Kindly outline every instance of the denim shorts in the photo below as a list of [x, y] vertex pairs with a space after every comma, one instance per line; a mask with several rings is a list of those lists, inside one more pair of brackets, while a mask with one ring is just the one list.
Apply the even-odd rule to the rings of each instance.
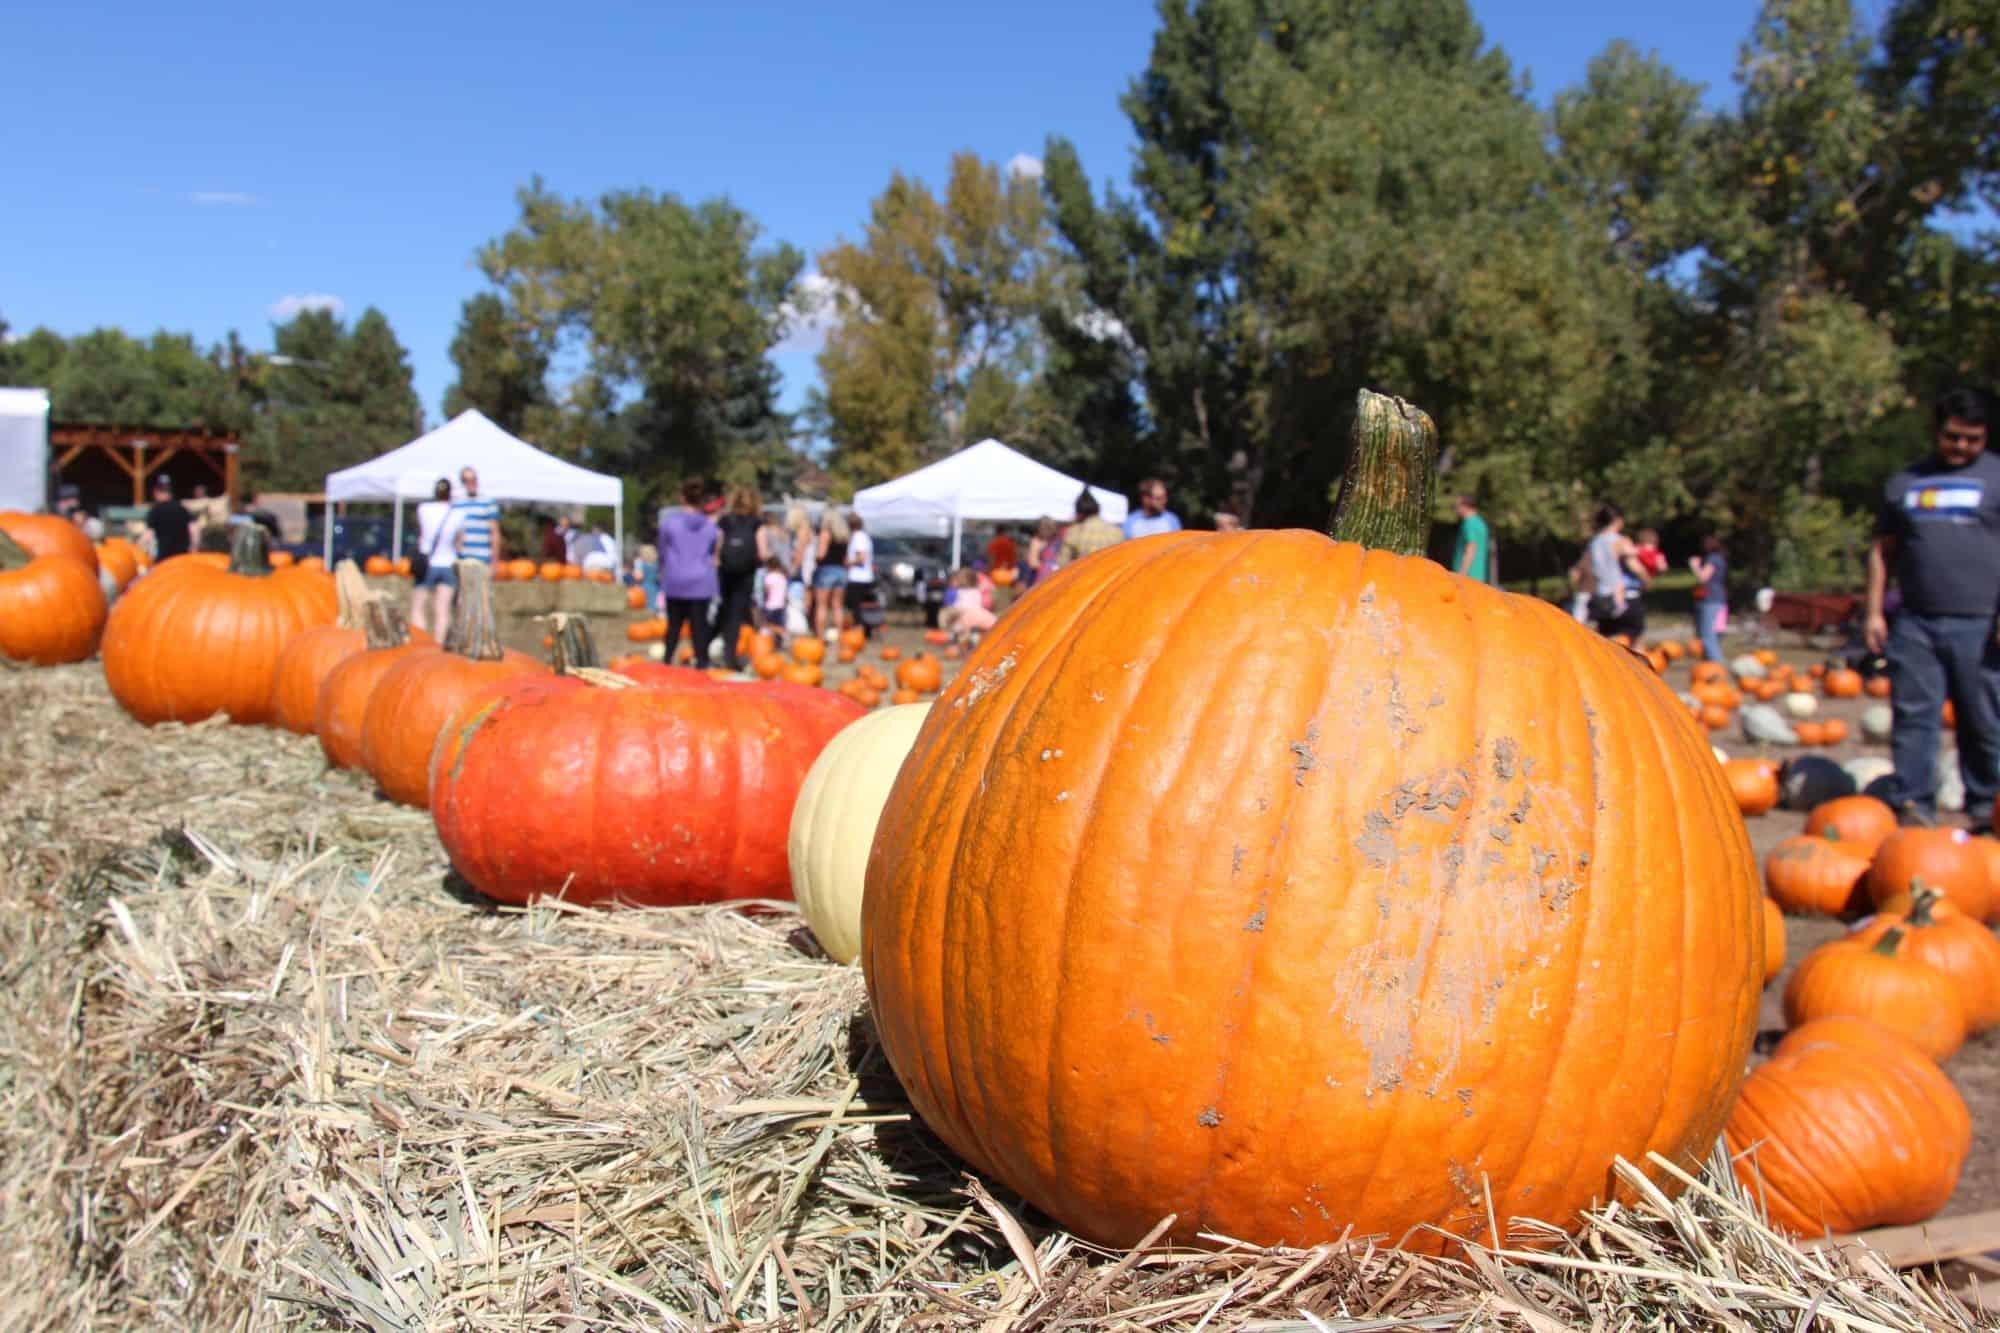
[[433, 561], [429, 566], [423, 578], [418, 584], [418, 588], [430, 588], [443, 587], [456, 589], [457, 579], [454, 566], [448, 561]]
[[845, 566], [823, 565], [815, 569], [813, 577], [813, 586], [818, 589], [834, 589], [844, 587], [847, 581]]

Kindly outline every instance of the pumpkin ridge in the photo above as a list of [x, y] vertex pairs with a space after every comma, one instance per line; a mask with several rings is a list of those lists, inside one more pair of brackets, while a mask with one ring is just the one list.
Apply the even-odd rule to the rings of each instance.
[[[983, 672], [991, 672], [1011, 654], [1013, 644], [1033, 633], [1046, 620], [1061, 625], [1051, 631], [1063, 647], [1032, 674], [1054, 679], [1079, 652], [1082, 629], [1108, 615], [1120, 591], [1154, 563], [1130, 552], [1107, 548], [1094, 565], [1087, 558], [1072, 565], [1077, 583], [1089, 576], [1097, 586], [1068, 602], [1059, 599], [1025, 600], [1012, 614], [1012, 633], [989, 635], [936, 702], [913, 748], [913, 754], [923, 749], [926, 736], [941, 734], [950, 712], [981, 701], [985, 693], [974, 693]], [[961, 972], [954, 988], [942, 942], [964, 930], [963, 896], [946, 892], [938, 898], [938, 929], [934, 932], [906, 925], [904, 938], [919, 938], [935, 949], [934, 967], [939, 993], [954, 1000], [940, 1020], [946, 1051], [958, 1059], [957, 1071], [971, 1066], [964, 1031], [970, 1015], [992, 1011], [1000, 996], [973, 997], [970, 977]], [[963, 870], [965, 858], [976, 851], [960, 837], [974, 792], [955, 793], [935, 828], [915, 831], [920, 838], [953, 837], [956, 843], [949, 872], [954, 878]], [[927, 1061], [923, 1077], [938, 1092], [937, 1078], [949, 1078], [950, 1096], [936, 1096], [939, 1106], [948, 1105], [955, 1135], [979, 1138], [973, 1126], [989, 1122], [986, 1114], [968, 1115], [963, 1078], [950, 1069], [930, 1070]], [[960, 772], [984, 764], [1001, 748], [999, 732], [1010, 722], [1024, 682], [1002, 680], [992, 702], [1005, 702], [1009, 712], [990, 742], [982, 731], [982, 753], [957, 757]], [[1050, 1127], [1060, 1124], [1056, 1102], [1058, 1056], [1052, 1044], [1044, 1047], [1036, 1063], [1043, 1072], [1043, 1112]], [[1066, 935], [1071, 884], [1064, 882], [1061, 901], [1049, 904], [1050, 924]], [[977, 1144], [978, 1164], [989, 1170], [1002, 1157], [984, 1142]], [[1096, 798], [1109, 758], [1101, 765], [1080, 805], [1087, 806]], [[897, 795], [904, 784], [900, 779], [885, 809], [898, 813], [910, 803]], [[1051, 1171], [1063, 1153], [1053, 1127], [1050, 1132]], [[1187, 542], [1177, 541], [1162, 544], [1177, 554]], [[1034, 723], [1031, 715], [1020, 722], [1022, 731]], [[1075, 609], [1065, 620], [1056, 608]], [[907, 761], [902, 772], [909, 774], [913, 768]], [[1023, 620], [1023, 612], [1032, 610], [1037, 613]], [[1060, 990], [1054, 1002], [1062, 1004]]]
[[[1849, 1181], [1873, 1195], [1870, 1173], [1856, 1160], [1844, 1136], [1826, 1127], [1823, 1107], [1816, 1114], [1812, 1105], [1786, 1080], [1768, 1077], [1754, 1093], [1786, 1100], [1793, 1112], [1787, 1123], [1802, 1124], [1812, 1136], [1811, 1149], [1823, 1156], [1836, 1159]], [[1760, 1109], [1757, 1113], [1766, 1131], [1758, 1144], [1759, 1176], [1770, 1186], [1769, 1178], [1762, 1166], [1764, 1149], [1775, 1146], [1792, 1169], [1790, 1177], [1803, 1183], [1813, 1182], [1823, 1174], [1810, 1167], [1807, 1157], [1793, 1135], [1778, 1132], [1778, 1120]], [[1812, 1218], [1817, 1210], [1819, 1235], [1836, 1229], [1823, 1208], [1813, 1209], [1791, 1191], [1781, 1193], [1791, 1212], [1801, 1218]], [[1852, 1211], [1842, 1209], [1838, 1231], [1848, 1230]]]

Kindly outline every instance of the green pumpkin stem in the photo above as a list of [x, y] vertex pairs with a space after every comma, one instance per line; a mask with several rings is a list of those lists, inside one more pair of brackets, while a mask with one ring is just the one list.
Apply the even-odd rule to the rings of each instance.
[[481, 561], [461, 560], [454, 565], [459, 587], [452, 618], [443, 646], [447, 650], [475, 660], [500, 660], [504, 654], [492, 605], [490, 567]]
[[576, 674], [585, 669], [598, 667], [596, 649], [585, 618], [574, 613], [554, 612], [548, 616], [536, 618], [551, 624], [551, 664], [558, 675]]
[[1905, 924], [1914, 927], [1931, 927], [1937, 924], [1934, 912], [1935, 906], [1944, 895], [1938, 890], [1930, 886], [1919, 878], [1913, 877], [1911, 881], [1911, 906], [1905, 917]]
[[1361, 389], [1358, 394], [1350, 457], [1342, 477], [1330, 534], [1336, 540], [1402, 555], [1424, 555], [1428, 546], [1437, 443], [1436, 426], [1424, 411], [1402, 400]]
[[244, 522], [231, 525], [229, 532], [230, 572], [255, 577], [264, 577], [272, 573], [268, 552], [268, 538], [264, 528], [255, 522]]
[[1884, 957], [1892, 958], [1896, 957], [1906, 932], [1901, 925], [1889, 928], [1872, 947], [1873, 952]]
[[10, 571], [24, 568], [34, 557], [5, 532], [0, 532], [0, 571]]

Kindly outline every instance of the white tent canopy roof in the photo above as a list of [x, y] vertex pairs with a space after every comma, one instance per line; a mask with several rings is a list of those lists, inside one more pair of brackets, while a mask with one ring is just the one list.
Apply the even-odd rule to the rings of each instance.
[[[1069, 521], [1084, 483], [1024, 455], [997, 440], [987, 439], [916, 471], [857, 493], [852, 505], [870, 531], [889, 536], [953, 537], [955, 526], [967, 521], [1030, 521], [1045, 517]], [[1103, 520], [1121, 523], [1129, 509], [1124, 495], [1092, 486]]]
[[369, 501], [428, 500], [440, 478], [455, 482], [461, 468], [471, 466], [477, 474], [482, 497], [506, 501], [536, 501], [618, 507], [622, 504], [622, 482], [616, 477], [593, 472], [546, 453], [508, 433], [478, 411], [468, 409], [444, 425], [391, 452], [326, 477], [327, 501]]

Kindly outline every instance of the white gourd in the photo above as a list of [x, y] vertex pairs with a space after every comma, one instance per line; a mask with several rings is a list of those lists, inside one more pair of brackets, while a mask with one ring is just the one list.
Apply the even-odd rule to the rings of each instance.
[[1864, 790], [1875, 781], [1893, 772], [1893, 764], [1886, 758], [1879, 756], [1862, 756], [1846, 762], [1843, 767], [1854, 780], [1858, 790]]
[[1814, 695], [1802, 692], [1792, 692], [1783, 696], [1782, 703], [1786, 713], [1797, 720], [1812, 717], [1818, 710], [1818, 700]]
[[789, 829], [788, 858], [794, 895], [821, 947], [836, 961], [849, 964], [859, 957], [862, 900], [868, 856], [878, 821], [899, 771], [931, 706], [927, 702], [881, 709], [843, 728], [817, 757], [800, 790]]
[[1870, 741], [1883, 742], [1889, 740], [1893, 727], [1893, 712], [1890, 704], [1876, 703], [1867, 707], [1861, 715], [1860, 725], [1863, 736]]
[[1729, 664], [1731, 673], [1739, 679], [1762, 678], [1767, 674], [1765, 666], [1752, 655], [1746, 654], [1737, 657]]

